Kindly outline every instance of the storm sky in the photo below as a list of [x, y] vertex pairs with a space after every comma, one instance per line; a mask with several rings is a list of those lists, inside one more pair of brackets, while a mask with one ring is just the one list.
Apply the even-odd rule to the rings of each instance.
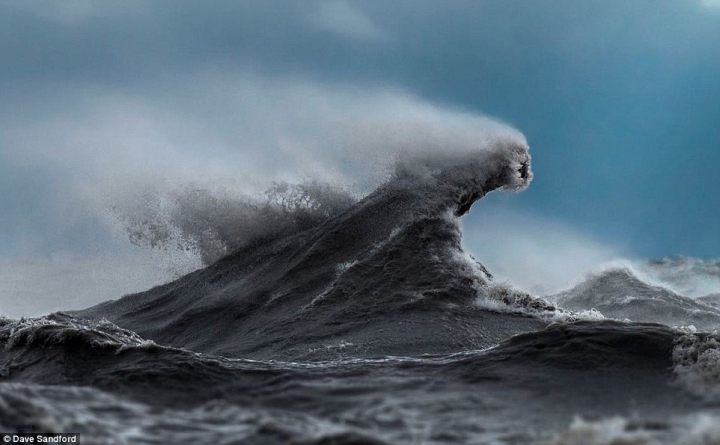
[[[645, 258], [675, 255], [718, 257], [720, 248], [720, 0], [391, 1], [195, 1], [8, 0], [0, 3], [0, 295], [0, 313], [21, 313], [64, 308], [71, 294], [77, 307], [158, 283], [157, 253], [138, 252], [124, 239], [111, 210], [143, 199], [149, 190], [187, 186], [235, 191], [261, 190], [266, 181], [318, 177], [361, 189], [373, 181], [372, 161], [381, 162], [392, 146], [417, 139], [425, 128], [440, 143], [455, 143], [473, 136], [471, 125], [487, 115], [522, 131], [531, 147], [535, 177], [529, 189], [519, 194], [493, 194], [464, 218], [465, 244], [490, 269], [524, 286], [554, 287], [576, 273], [617, 257]], [[176, 271], [194, 267], [192, 257], [171, 260]], [[58, 287], [39, 277], [55, 277]]]

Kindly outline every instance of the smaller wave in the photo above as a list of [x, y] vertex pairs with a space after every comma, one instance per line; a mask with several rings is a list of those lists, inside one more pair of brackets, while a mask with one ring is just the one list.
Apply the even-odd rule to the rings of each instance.
[[488, 355], [500, 357], [519, 363], [532, 363], [537, 366], [545, 365], [557, 368], [592, 370], [602, 369], [606, 372], [617, 370], [643, 370], [648, 376], [652, 373], [669, 374], [668, 368], [671, 364], [671, 357], [675, 332], [664, 326], [655, 324], [629, 323], [605, 320], [606, 321], [581, 321], [570, 323], [553, 323], [541, 331], [519, 334], [512, 337], [490, 351]]
[[634, 270], [628, 267], [614, 267], [591, 275], [583, 282], [571, 289], [548, 298], [564, 309], [576, 311], [596, 309], [606, 316], [614, 319], [661, 323], [670, 326], [683, 326], [692, 325], [702, 330], [712, 330], [720, 327], [720, 309], [702, 300], [695, 300], [678, 294], [665, 287], [647, 282], [639, 277]]
[[89, 320], [79, 318], [59, 312], [36, 318], [23, 318], [16, 320], [5, 318], [0, 318], [0, 342], [9, 350], [33, 346], [47, 346], [61, 344], [71, 340], [79, 341], [92, 348], [108, 348], [118, 350], [129, 348], [144, 348], [156, 346], [154, 342], [142, 338], [134, 332], [119, 327], [105, 319]]

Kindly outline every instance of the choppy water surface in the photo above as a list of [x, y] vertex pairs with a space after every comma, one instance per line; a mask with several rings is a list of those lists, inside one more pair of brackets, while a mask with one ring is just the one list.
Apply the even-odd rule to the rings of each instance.
[[34, 319], [0, 319], [0, 422], [3, 431], [80, 432], [84, 443], [331, 444], [714, 444], [720, 442], [720, 343], [712, 333], [720, 324], [720, 310], [713, 295], [689, 295], [712, 286], [714, 268], [706, 261], [675, 259], [601, 271], [566, 292], [541, 298], [494, 281], [491, 273], [461, 248], [460, 218], [474, 202], [495, 189], [519, 190], [532, 179], [526, 145], [513, 140], [498, 140], [476, 152], [400, 159], [392, 179], [355, 204], [339, 194], [325, 193], [324, 198], [343, 200], [326, 212], [285, 209], [291, 221], [241, 241], [232, 252], [206, 267], [168, 284], [80, 311], [57, 313]]

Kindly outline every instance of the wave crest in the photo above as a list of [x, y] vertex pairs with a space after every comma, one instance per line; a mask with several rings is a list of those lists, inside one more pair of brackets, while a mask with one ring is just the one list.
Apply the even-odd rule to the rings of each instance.
[[[165, 192], [153, 191], [131, 206], [116, 206], [114, 210], [131, 242], [136, 245], [163, 249], [174, 248], [196, 251], [207, 266], [230, 253], [260, 240], [268, 240], [290, 235], [310, 229], [340, 214], [359, 201], [361, 196], [348, 192], [343, 186], [315, 180], [299, 183], [275, 182], [260, 196], [236, 195], [227, 190], [212, 191], [188, 186]], [[457, 217], [467, 213], [474, 202], [496, 189], [515, 191], [525, 188], [532, 179], [528, 146], [521, 137], [499, 137], [489, 140], [479, 140], [473, 149], [464, 146], [439, 149], [407, 149], [399, 152], [388, 180], [379, 189], [409, 189], [419, 198], [415, 213], [437, 215], [450, 207]]]
[[318, 181], [309, 181], [298, 184], [275, 182], [267, 189], [262, 197], [236, 196], [226, 191], [214, 192], [203, 189], [185, 187], [163, 194], [156, 192], [147, 197], [141, 205], [118, 212], [129, 239], [135, 245], [164, 249], [173, 248], [197, 251], [205, 264], [210, 264], [230, 253], [261, 239], [265, 240], [288, 235], [309, 229], [338, 214], [356, 202], [356, 198], [341, 188]]

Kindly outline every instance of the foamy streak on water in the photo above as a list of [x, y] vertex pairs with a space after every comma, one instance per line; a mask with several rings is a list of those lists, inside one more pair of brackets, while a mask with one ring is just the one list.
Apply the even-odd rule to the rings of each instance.
[[355, 431], [351, 428], [305, 414], [254, 407], [250, 408], [236, 406], [217, 401], [189, 410], [159, 409], [125, 398], [103, 392], [92, 388], [31, 385], [3, 382], [0, 386], [0, 412], [17, 414], [0, 419], [0, 427], [10, 431], [18, 424], [31, 424], [44, 432], [61, 433], [69, 431], [83, 431], [82, 437], [83, 443], [104, 444], [210, 443], [217, 444], [234, 444], [246, 441], [253, 443], [277, 443], [283, 440], [306, 444], [341, 443], [385, 443]]
[[652, 437], [650, 432], [640, 429], [631, 427], [628, 420], [621, 417], [617, 417], [593, 421], [588, 421], [578, 417], [574, 419], [567, 431], [562, 433], [552, 441], [543, 443], [543, 445], [610, 445], [614, 444], [635, 445], [660, 445]]
[[630, 419], [619, 416], [595, 420], [587, 420], [579, 417], [575, 418], [567, 430], [549, 441], [539, 442], [543, 445], [717, 445], [720, 441], [720, 428], [718, 424], [719, 419], [717, 413], [702, 413], [698, 414], [689, 414], [678, 418], [666, 419]]

